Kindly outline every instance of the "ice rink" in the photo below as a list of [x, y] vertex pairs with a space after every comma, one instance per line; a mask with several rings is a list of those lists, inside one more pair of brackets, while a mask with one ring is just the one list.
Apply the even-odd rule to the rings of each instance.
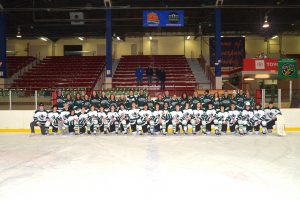
[[255, 199], [274, 200], [280, 199], [293, 200], [300, 200], [300, 133], [288, 133], [288, 137], [268, 136], [198, 136], [160, 136], [156, 137], [146, 136], [38, 136], [30, 137], [24, 134], [2, 133], [0, 137], [0, 200], [32, 200], [51, 199], [55, 200], [94, 199], [126, 199], [137, 200], [160, 199], [169, 200], [212, 199], [251, 200]]

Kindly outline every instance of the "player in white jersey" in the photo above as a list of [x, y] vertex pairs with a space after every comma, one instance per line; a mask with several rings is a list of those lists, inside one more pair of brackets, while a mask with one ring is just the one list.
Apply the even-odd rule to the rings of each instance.
[[39, 126], [43, 135], [46, 135], [47, 133], [45, 128], [45, 124], [48, 118], [48, 113], [44, 108], [44, 104], [42, 103], [39, 104], [39, 109], [35, 111], [33, 118], [33, 120], [30, 124], [31, 132], [31, 134], [34, 134], [35, 132], [34, 128], [35, 126]]
[[171, 110], [169, 108], [169, 104], [168, 102], [164, 102], [164, 106], [162, 112], [162, 131], [163, 135], [166, 135], [168, 131], [168, 127], [172, 124], [172, 119]]
[[254, 130], [256, 134], [259, 134], [260, 127], [262, 127], [262, 133], [264, 134], [268, 133], [267, 132], [266, 124], [267, 126], [266, 118], [264, 110], [261, 109], [261, 104], [257, 103], [255, 106], [254, 113]]
[[106, 113], [105, 110], [104, 106], [100, 105], [99, 110], [97, 114], [98, 120], [98, 126], [101, 134], [102, 133], [107, 134], [108, 128], [108, 118]]
[[217, 112], [215, 122], [214, 121], [215, 127], [215, 131], [216, 135], [221, 135], [219, 134], [225, 135], [227, 131], [227, 128], [229, 119], [229, 115], [227, 111], [225, 111], [225, 107], [224, 105], [220, 105], [220, 111]]
[[75, 110], [72, 109], [70, 112], [70, 113], [67, 117], [67, 122], [69, 134], [71, 135], [75, 134], [75, 125], [77, 129], [78, 127], [78, 119], [76, 113], [75, 115]]
[[67, 116], [70, 114], [69, 105], [68, 103], [65, 103], [63, 108], [61, 112], [60, 113], [58, 127], [61, 133], [63, 134], [67, 134], [69, 133], [68, 129], [68, 125]]
[[125, 108], [125, 106], [122, 102], [119, 106], [119, 110], [118, 113], [120, 122], [119, 125], [119, 131], [124, 134], [127, 134], [129, 125], [129, 119], [128, 112]]
[[206, 113], [206, 119], [205, 117], [206, 125], [206, 134], [208, 135], [210, 134], [212, 129], [211, 128], [211, 127], [214, 123], [215, 118], [216, 120], [216, 111], [213, 107], [213, 103], [211, 102], [206, 103], [208, 104], [208, 107], [205, 113]]
[[231, 134], [237, 134], [238, 132], [238, 126], [239, 128], [238, 122], [240, 117], [240, 113], [241, 114], [239, 110], [237, 110], [236, 105], [235, 103], [231, 103], [230, 108], [229, 112], [228, 110], [229, 122], [229, 127]]
[[172, 118], [173, 133], [175, 134], [179, 134], [180, 128], [182, 128], [182, 126], [183, 114], [181, 110], [180, 112], [180, 106], [181, 105], [177, 104], [176, 103], [175, 110], [171, 112]]
[[202, 127], [202, 130], [205, 130], [205, 124], [206, 126], [205, 120], [204, 120], [206, 115], [202, 108], [202, 104], [203, 103], [199, 102], [195, 105], [196, 107], [197, 108], [193, 110], [193, 119], [191, 119], [192, 129], [193, 134], [201, 133], [200, 132]]
[[95, 109], [95, 106], [92, 104], [88, 113], [87, 112], [88, 117], [87, 124], [88, 134], [96, 134], [98, 127], [99, 129], [98, 118], [98, 113]]
[[130, 123], [131, 131], [132, 129], [132, 134], [135, 135], [137, 134], [137, 125], [142, 125], [142, 121], [141, 121], [139, 113], [140, 111], [137, 107], [136, 103], [133, 101], [131, 104], [131, 108], [132, 109], [128, 110], [128, 114]]
[[254, 114], [254, 113], [249, 102], [246, 102], [245, 104], [245, 108], [241, 113], [239, 123], [240, 128], [239, 129], [240, 134], [252, 134], [253, 127], [254, 123], [254, 118], [253, 120]]
[[45, 125], [46, 131], [48, 134], [49, 132], [49, 127], [52, 127], [52, 133], [56, 135], [58, 131], [58, 124], [60, 113], [57, 109], [58, 109], [57, 105], [53, 105], [52, 108], [52, 109], [48, 114], [48, 119]]
[[152, 119], [150, 123], [151, 134], [160, 134], [162, 128], [163, 120], [163, 112], [160, 108], [160, 103], [156, 102], [158, 103], [155, 103], [155, 108], [153, 112], [152, 113]]
[[108, 125], [109, 123], [108, 129], [110, 133], [118, 133], [119, 123], [119, 116], [117, 111], [116, 113], [116, 109], [115, 105], [111, 105], [110, 110], [111, 111], [107, 113]]
[[86, 128], [88, 119], [88, 115], [86, 111], [86, 107], [84, 106], [82, 106], [80, 113], [77, 114], [78, 126], [79, 130], [78, 131], [76, 126], [75, 132], [77, 135], [79, 131], [79, 134], [84, 134], [86, 132]]
[[281, 110], [280, 112], [279, 108], [275, 107], [273, 104], [273, 102], [269, 102], [268, 108], [267, 106], [265, 109], [264, 108], [267, 124], [267, 128], [269, 133], [271, 133], [274, 125], [275, 125], [275, 123], [277, 119], [277, 115], [281, 115]]
[[188, 102], [186, 102], [182, 111], [183, 115], [182, 125], [183, 125], [184, 134], [188, 134], [188, 125], [191, 125], [191, 120], [193, 117], [193, 111], [190, 107], [190, 103]]
[[144, 134], [147, 133], [149, 133], [151, 118], [152, 120], [152, 113], [149, 109], [148, 111], [148, 105], [149, 104], [145, 103], [142, 110], [139, 113], [142, 123], [141, 127]]

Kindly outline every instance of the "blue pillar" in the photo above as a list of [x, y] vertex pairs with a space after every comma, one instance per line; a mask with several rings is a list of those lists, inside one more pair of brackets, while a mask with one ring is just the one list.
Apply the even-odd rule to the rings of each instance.
[[111, 78], [112, 76], [112, 16], [112, 10], [109, 8], [107, 8], [106, 11], [106, 76], [107, 78]]
[[216, 53], [215, 60], [215, 73], [216, 77], [221, 77], [221, 63], [218, 61], [221, 61], [221, 8], [216, 8], [215, 11], [215, 55]]
[[0, 65], [0, 78], [6, 78], [7, 76], [6, 56], [6, 19], [5, 14], [4, 12], [0, 12]]

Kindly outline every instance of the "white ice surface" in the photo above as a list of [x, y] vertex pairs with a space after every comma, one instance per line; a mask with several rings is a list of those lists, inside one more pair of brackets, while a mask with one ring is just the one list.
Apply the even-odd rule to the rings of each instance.
[[0, 200], [59, 200], [91, 199], [104, 200], [116, 199], [145, 200], [151, 199], [176, 200], [205, 199], [256, 200], [260, 199], [267, 200], [300, 200], [300, 133], [289, 133], [288, 137], [266, 136], [247, 136], [243, 137], [233, 136], [171, 136], [165, 137], [135, 136], [72, 136], [37, 136], [31, 137], [30, 136], [11, 134], [0, 134]]

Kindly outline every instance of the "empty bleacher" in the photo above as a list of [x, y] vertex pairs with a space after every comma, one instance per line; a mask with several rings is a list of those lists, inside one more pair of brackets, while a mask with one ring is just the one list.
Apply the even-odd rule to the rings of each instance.
[[39, 64], [35, 66], [16, 80], [14, 82], [12, 85], [13, 88], [32, 88], [36, 89], [49, 88], [90, 88], [94, 87], [95, 83], [101, 74], [104, 68], [105, 62], [105, 56], [52, 56], [46, 58]]
[[147, 87], [148, 83], [147, 79], [146, 72], [147, 67], [151, 64], [154, 66], [153, 85], [149, 87], [155, 88], [156, 79], [155, 71], [160, 65], [164, 68], [166, 72], [166, 89], [171, 88], [177, 87], [190, 88], [194, 88], [196, 84], [195, 78], [186, 60], [185, 56], [181, 55], [156, 55], [152, 56], [146, 55], [138, 55], [134, 56], [122, 56], [119, 64], [113, 77], [113, 87], [136, 87], [137, 85], [135, 74], [135, 69], [140, 65], [145, 71], [143, 79], [143, 87]]
[[26, 66], [31, 63], [35, 60], [35, 58], [31, 56], [8, 56], [7, 59], [7, 76], [10, 77], [14, 75], [14, 74], [22, 69]]

